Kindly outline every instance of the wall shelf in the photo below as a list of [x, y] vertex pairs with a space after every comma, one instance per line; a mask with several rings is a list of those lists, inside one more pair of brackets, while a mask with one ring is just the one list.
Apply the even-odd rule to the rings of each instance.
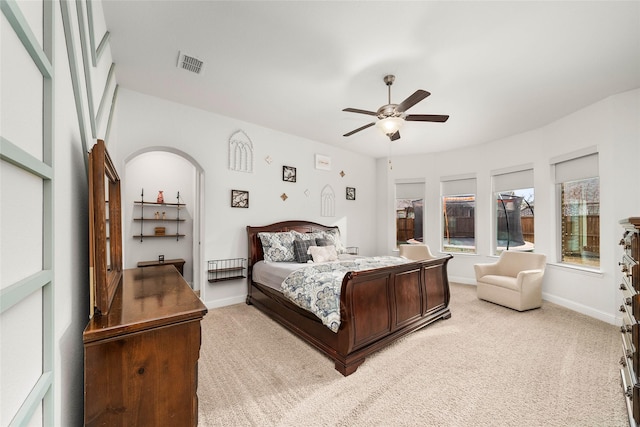
[[169, 234], [161, 235], [147, 234], [144, 234], [140, 235], [135, 235], [132, 237], [141, 239], [146, 238], [164, 238], [169, 237], [176, 238], [185, 237], [185, 235], [183, 234]]
[[[180, 193], [178, 192], [176, 198], [177, 203], [144, 201], [144, 190], [141, 191], [141, 200], [133, 201], [134, 207], [139, 207], [139, 216], [133, 218], [133, 221], [140, 223], [140, 227], [139, 234], [132, 236], [135, 238], [139, 238], [142, 243], [144, 238], [163, 237], [173, 237], [178, 241], [180, 237], [185, 237], [185, 234], [180, 234], [180, 223], [185, 221], [185, 218], [180, 218], [180, 210], [187, 205], [180, 202]], [[174, 233], [166, 233], [166, 227], [155, 227], [157, 232], [153, 233], [145, 232], [144, 222], [157, 224], [160, 223], [174, 224], [170, 227]], [[149, 216], [147, 208], [147, 214], [144, 207], [153, 208], [166, 208], [162, 211], [156, 210], [152, 217], [145, 217], [145, 213]], [[169, 216], [167, 219], [167, 212], [169, 212]], [[159, 228], [163, 232], [158, 232]]]
[[175, 222], [177, 221], [181, 222], [186, 221], [185, 219], [181, 218], [169, 218], [161, 219], [163, 218], [158, 219], [154, 218], [133, 218], [134, 221], [156, 221], [160, 222], [167, 221], [171, 221]]
[[237, 258], [231, 259], [208, 260], [208, 282], [211, 283], [229, 280], [245, 278], [246, 276], [246, 259], [242, 258]]
[[140, 201], [134, 201], [134, 204], [139, 205], [147, 205], [164, 206], [168, 206], [179, 207], [186, 206], [186, 204], [182, 203], [171, 203], [163, 202], [165, 203], [151, 202], [150, 202], [142, 200]]

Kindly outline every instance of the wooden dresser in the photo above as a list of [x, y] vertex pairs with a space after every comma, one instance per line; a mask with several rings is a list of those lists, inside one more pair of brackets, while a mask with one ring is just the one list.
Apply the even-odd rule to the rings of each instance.
[[620, 225], [625, 229], [620, 244], [623, 248], [622, 259], [619, 263], [622, 277], [619, 286], [622, 293], [622, 304], [620, 308], [623, 317], [621, 329], [623, 354], [620, 360], [621, 367], [621, 382], [629, 415], [629, 422], [632, 427], [640, 423], [640, 384], [638, 374], [640, 370], [640, 256], [640, 217], [631, 217], [620, 221]]
[[116, 292], [108, 313], [95, 315], [88, 324], [83, 334], [85, 358], [85, 426], [196, 426], [198, 409], [197, 396], [197, 369], [201, 340], [201, 320], [208, 310], [173, 265], [166, 265], [124, 270], [121, 283]]

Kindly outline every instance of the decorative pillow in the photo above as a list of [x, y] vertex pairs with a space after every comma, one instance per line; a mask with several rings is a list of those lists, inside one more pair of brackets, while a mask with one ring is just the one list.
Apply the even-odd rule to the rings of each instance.
[[258, 237], [260, 238], [262, 244], [264, 257], [264, 262], [291, 262], [295, 261], [293, 249], [293, 241], [294, 237], [291, 232], [276, 232], [274, 233], [258, 233]]
[[335, 246], [330, 245], [328, 246], [310, 246], [308, 250], [311, 255], [313, 259], [314, 263], [318, 263], [332, 261], [336, 261], [338, 258]]
[[335, 246], [332, 240], [325, 238], [316, 238], [315, 241], [316, 245], [319, 246], [328, 246], [333, 245], [335, 248]]
[[295, 239], [303, 240], [304, 241], [308, 240], [315, 241], [316, 238], [320, 238], [324, 236], [323, 235], [322, 232], [318, 232], [302, 233], [299, 232], [294, 230], [295, 231], [291, 231]]
[[316, 246], [316, 242], [310, 239], [308, 240], [303, 240], [296, 238], [293, 242], [295, 260], [299, 263], [305, 263], [312, 259], [311, 255], [309, 255], [308, 251], [310, 246]]
[[345, 247], [341, 244], [341, 238], [339, 229], [332, 229], [323, 232], [323, 238], [330, 240], [335, 247], [337, 253], [342, 254], [347, 252]]

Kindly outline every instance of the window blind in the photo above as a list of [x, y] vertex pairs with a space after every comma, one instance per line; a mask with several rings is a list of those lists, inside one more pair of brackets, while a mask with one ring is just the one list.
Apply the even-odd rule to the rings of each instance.
[[598, 157], [598, 153], [587, 155], [555, 163], [555, 183], [558, 184], [565, 182], [574, 181], [588, 178], [599, 177]]
[[460, 179], [445, 180], [441, 181], [441, 191], [443, 196], [462, 195], [472, 194], [476, 194], [476, 178], [462, 178]]
[[498, 192], [521, 189], [533, 188], [534, 184], [534, 180], [533, 169], [528, 169], [526, 170], [517, 171], [501, 174], [497, 174], [493, 176], [493, 184], [494, 192]]

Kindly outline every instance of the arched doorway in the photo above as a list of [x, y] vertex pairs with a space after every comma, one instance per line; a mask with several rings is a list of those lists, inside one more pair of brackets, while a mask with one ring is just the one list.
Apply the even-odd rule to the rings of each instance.
[[[158, 260], [161, 255], [166, 260], [185, 259], [183, 276], [195, 291], [199, 291], [204, 279], [201, 240], [203, 225], [202, 221], [204, 172], [202, 167], [190, 156], [171, 147], [151, 147], [134, 153], [125, 159], [122, 199], [124, 236], [123, 241], [123, 259], [125, 268], [135, 268], [138, 262]], [[156, 204], [159, 191], [163, 192], [164, 204]]]

